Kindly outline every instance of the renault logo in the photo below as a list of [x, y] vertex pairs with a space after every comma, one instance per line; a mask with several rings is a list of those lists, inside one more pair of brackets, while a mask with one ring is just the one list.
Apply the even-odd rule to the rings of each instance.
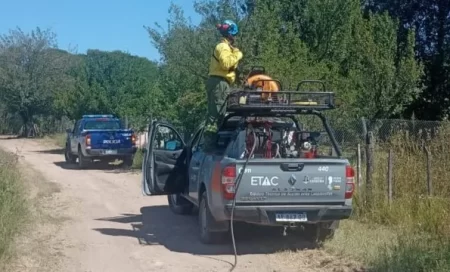
[[297, 180], [295, 176], [295, 175], [292, 174], [290, 178], [289, 177], [288, 182], [292, 187], [297, 181]]

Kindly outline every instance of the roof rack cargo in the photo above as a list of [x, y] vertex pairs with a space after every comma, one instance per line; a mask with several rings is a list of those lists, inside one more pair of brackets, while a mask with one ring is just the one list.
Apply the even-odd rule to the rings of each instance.
[[[311, 111], [319, 111], [335, 109], [334, 92], [327, 92], [323, 81], [313, 80], [306, 80], [301, 82], [297, 86], [296, 91], [279, 91], [275, 92], [240, 89], [232, 91], [227, 97], [225, 103], [226, 111], [230, 113], [245, 113], [249, 114], [276, 113], [296, 114]], [[302, 85], [313, 83], [311, 84], [322, 84], [321, 91], [302, 91]]]

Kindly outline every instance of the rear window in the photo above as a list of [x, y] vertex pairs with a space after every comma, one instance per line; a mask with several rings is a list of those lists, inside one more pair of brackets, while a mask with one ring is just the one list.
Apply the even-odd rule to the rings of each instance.
[[[318, 158], [336, 157], [336, 152], [328, 134], [325, 129], [321, 119], [313, 114], [308, 116], [299, 116], [299, 124], [300, 128], [295, 127], [292, 122], [281, 122], [273, 123], [270, 129], [270, 133], [266, 130], [264, 124], [257, 125], [253, 125], [256, 135], [256, 146], [253, 158], [281, 158], [307, 158], [312, 156]], [[229, 143], [227, 152], [228, 156], [238, 159], [246, 158], [246, 155], [252, 145], [246, 142], [254, 137], [249, 137], [249, 130], [241, 130], [235, 140]], [[271, 137], [271, 144], [268, 145], [269, 137], [269, 133]], [[271, 146], [270, 151], [267, 147]]]
[[85, 122], [84, 129], [91, 130], [109, 130], [120, 129], [121, 127], [120, 121], [114, 120], [91, 120], [93, 121], [89, 121]]

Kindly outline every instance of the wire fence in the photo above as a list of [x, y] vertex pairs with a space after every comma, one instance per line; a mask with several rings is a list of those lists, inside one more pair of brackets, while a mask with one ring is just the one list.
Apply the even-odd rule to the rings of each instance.
[[433, 196], [450, 197], [450, 185], [447, 181], [450, 177], [450, 152], [450, 143], [449, 139], [450, 133], [450, 122], [392, 119], [367, 121], [362, 118], [360, 122], [342, 129], [335, 125], [336, 138], [338, 138], [344, 154], [357, 169], [357, 182], [360, 188], [364, 188], [372, 195], [371, 200], [378, 198], [378, 201], [386, 201], [390, 204], [394, 202], [395, 198]]
[[[382, 119], [371, 121], [361, 118], [362, 119], [344, 120], [330, 120], [330, 125], [333, 133], [339, 146], [342, 150], [343, 154], [351, 157], [355, 156], [358, 146], [363, 147], [367, 144], [368, 134], [371, 133], [376, 145], [380, 147], [386, 146], [396, 137], [400, 135], [407, 136], [408, 141], [418, 143], [428, 142], [439, 135], [439, 131], [446, 127], [450, 127], [450, 123], [437, 121], [408, 120], [402, 119]], [[301, 116], [300, 121], [304, 130], [313, 131], [317, 130], [319, 131], [324, 130], [320, 120], [316, 117], [302, 118]], [[148, 129], [135, 130], [139, 133], [138, 141], [142, 147], [147, 143], [148, 133]], [[176, 128], [180, 133], [184, 132], [183, 128]], [[182, 137], [188, 140], [189, 137]]]
[[[367, 120], [363, 118], [358, 119], [330, 118], [329, 122], [334, 136], [342, 152], [343, 157], [347, 158], [357, 170], [357, 182], [359, 186], [372, 187], [385, 193], [385, 197], [391, 201], [395, 197], [414, 188], [416, 195], [437, 195], [450, 196], [450, 183], [444, 182], [450, 179], [450, 134], [450, 122], [395, 119]], [[33, 119], [32, 125], [37, 128], [37, 136], [58, 133], [64, 133], [68, 129], [72, 129], [75, 122], [66, 117], [58, 119], [38, 116]], [[0, 134], [18, 134], [24, 127], [18, 115], [0, 115]], [[137, 133], [137, 145], [141, 148], [148, 144], [148, 126], [150, 121], [135, 120], [125, 121], [127, 127], [131, 128]], [[323, 125], [318, 118], [301, 116], [299, 120], [302, 130], [311, 131], [324, 131]], [[175, 127], [187, 142], [193, 132], [183, 127]], [[325, 142], [323, 148], [330, 144]]]

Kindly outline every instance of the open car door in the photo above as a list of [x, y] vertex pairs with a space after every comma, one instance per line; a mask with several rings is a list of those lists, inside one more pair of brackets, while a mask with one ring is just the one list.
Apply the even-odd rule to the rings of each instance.
[[142, 169], [142, 188], [143, 194], [148, 196], [153, 195], [163, 195], [179, 193], [183, 192], [187, 185], [188, 180], [187, 177], [186, 152], [185, 143], [180, 135], [170, 124], [153, 121], [149, 126], [149, 131], [147, 145], [145, 151]]

